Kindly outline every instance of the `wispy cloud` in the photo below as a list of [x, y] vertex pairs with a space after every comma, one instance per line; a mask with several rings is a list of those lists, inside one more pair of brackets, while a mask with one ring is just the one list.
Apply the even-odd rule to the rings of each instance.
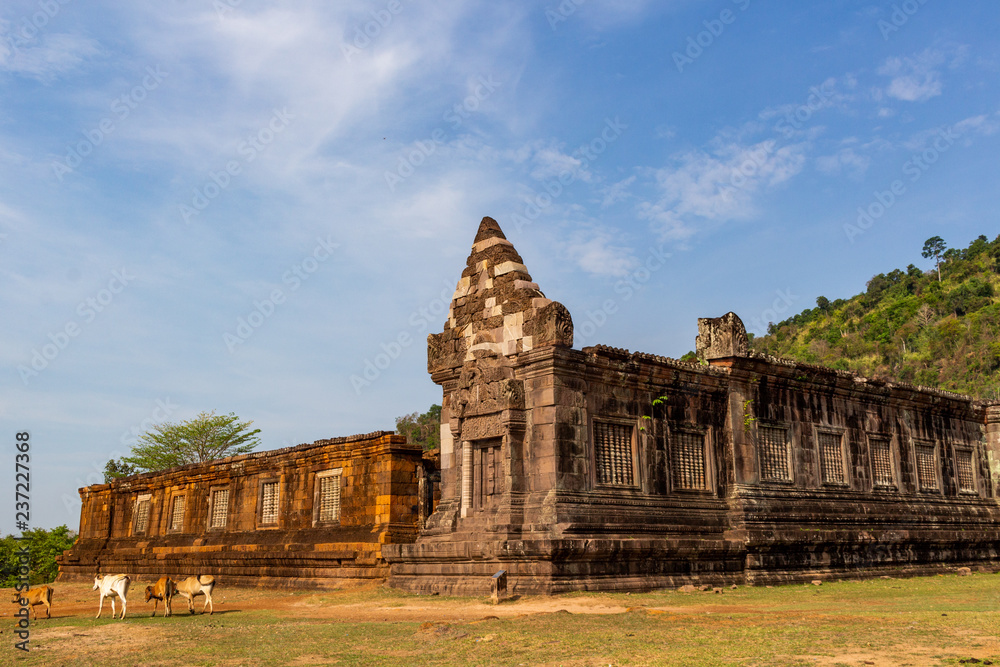
[[566, 245], [566, 252], [580, 268], [588, 273], [599, 276], [620, 277], [629, 274], [639, 263], [632, 248], [620, 244], [621, 234], [618, 230], [605, 229], [592, 224], [572, 233]]
[[639, 213], [650, 222], [663, 240], [688, 238], [700, 224], [749, 219], [757, 215], [756, 199], [758, 195], [780, 185], [801, 171], [805, 162], [805, 143], [782, 145], [772, 138], [755, 144], [718, 143], [710, 150], [694, 150], [674, 156], [669, 166], [656, 170], [654, 176], [660, 196], [657, 200], [640, 204]]
[[96, 56], [101, 52], [97, 41], [78, 35], [63, 33], [43, 34], [35, 40], [18, 45], [19, 40], [12, 34], [5, 34], [0, 28], [0, 71], [32, 77], [48, 84], [62, 75], [77, 69], [87, 60]]
[[967, 49], [960, 47], [939, 48], [933, 47], [913, 55], [888, 58], [877, 70], [878, 74], [889, 77], [890, 81], [885, 89], [886, 94], [893, 98], [909, 102], [923, 102], [942, 94], [943, 84], [940, 69], [945, 66], [956, 67], [964, 60]]
[[846, 146], [831, 155], [824, 155], [816, 158], [816, 167], [820, 172], [830, 175], [838, 175], [845, 172], [852, 179], [859, 180], [864, 176], [871, 163], [871, 158], [858, 152], [854, 147]]

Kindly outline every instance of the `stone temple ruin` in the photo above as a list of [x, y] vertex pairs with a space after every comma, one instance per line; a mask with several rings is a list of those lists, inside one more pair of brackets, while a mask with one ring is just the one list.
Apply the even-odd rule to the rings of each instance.
[[[364, 576], [387, 577], [390, 584], [410, 591], [484, 595], [494, 572], [505, 570], [513, 593], [550, 593], [574, 590], [643, 590], [692, 583], [773, 583], [833, 577], [932, 573], [964, 566], [994, 568], [1000, 546], [1000, 404], [751, 353], [743, 324], [734, 313], [699, 321], [698, 364], [602, 346], [573, 350], [573, 320], [565, 307], [545, 297], [494, 219], [484, 218], [441, 333], [428, 336], [428, 371], [443, 391], [439, 489], [432, 488], [438, 465], [387, 434], [378, 435], [391, 451], [378, 494], [338, 476], [339, 498], [352, 497], [356, 514], [316, 525], [329, 462], [307, 466], [293, 450], [266, 462], [268, 453], [249, 455], [262, 476], [247, 484], [237, 458], [205, 465], [227, 470], [238, 526], [223, 534], [212, 533], [211, 482], [198, 482], [183, 468], [85, 489], [80, 541], [63, 559], [62, 576], [74, 576], [102, 558], [158, 575], [172, 554], [195, 553], [218, 572], [255, 558], [246, 573], [291, 578], [290, 585], [337, 585], [357, 562]], [[143, 495], [169, 481], [205, 496], [176, 533], [164, 519], [136, 537]], [[340, 452], [362, 470], [375, 455], [354, 439]], [[273, 527], [261, 525], [261, 511], [278, 503]], [[111, 525], [105, 515], [112, 505], [121, 509]]]

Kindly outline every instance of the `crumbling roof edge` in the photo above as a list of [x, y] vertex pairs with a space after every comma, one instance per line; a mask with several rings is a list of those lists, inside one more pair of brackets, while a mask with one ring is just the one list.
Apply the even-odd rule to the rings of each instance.
[[981, 399], [969, 395], [931, 387], [903, 382], [888, 378], [877, 376], [866, 376], [853, 371], [831, 368], [787, 358], [779, 357], [752, 351], [745, 358], [759, 361], [773, 365], [831, 375], [850, 380], [858, 384], [870, 384], [874, 386], [882, 386], [888, 389], [898, 389], [906, 391], [913, 391], [939, 397], [968, 402], [977, 407], [1000, 406], [1000, 401]]
[[627, 349], [617, 348], [601, 344], [590, 346], [581, 349], [583, 353], [614, 360], [623, 361], [649, 362], [667, 366], [711, 374], [724, 375], [728, 374], [727, 369], [705, 365], [695, 362], [688, 362], [673, 358], [642, 352], [631, 352]]
[[261, 459], [326, 446], [353, 443], [362, 443], [380, 439], [386, 436], [398, 435], [391, 431], [382, 431], [318, 440], [311, 443], [306, 443], [275, 449], [258, 451], [202, 462], [197, 462], [160, 470], [148, 472], [121, 478], [115, 481], [139, 481], [167, 474], [208, 466], [237, 463], [241, 461]]

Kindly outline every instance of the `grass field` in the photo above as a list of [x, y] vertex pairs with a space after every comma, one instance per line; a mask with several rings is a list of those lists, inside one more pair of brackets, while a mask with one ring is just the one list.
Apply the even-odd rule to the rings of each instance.
[[96, 621], [97, 595], [81, 584], [56, 584], [52, 618], [32, 623], [30, 653], [13, 650], [13, 617], [3, 624], [0, 664], [39, 665], [526, 665], [947, 665], [1000, 663], [1000, 574], [843, 582], [729, 590], [722, 593], [572, 594], [553, 597], [525, 597], [494, 606], [485, 599], [412, 596], [383, 587], [319, 593], [216, 588], [216, 614], [189, 616], [184, 603], [176, 603], [172, 618], [150, 617], [152, 606], [143, 604], [140, 584], [130, 592], [129, 618], [112, 622], [107, 603], [104, 618]]

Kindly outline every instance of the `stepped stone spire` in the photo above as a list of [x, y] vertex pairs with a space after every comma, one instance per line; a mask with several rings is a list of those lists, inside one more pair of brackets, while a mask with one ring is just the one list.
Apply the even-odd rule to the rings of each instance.
[[573, 332], [572, 318], [564, 306], [547, 298], [532, 279], [520, 256], [494, 219], [484, 216], [476, 234], [466, 266], [456, 288], [443, 333], [428, 336], [428, 370], [432, 372], [457, 367], [481, 357], [509, 357], [547, 345], [572, 346]]

